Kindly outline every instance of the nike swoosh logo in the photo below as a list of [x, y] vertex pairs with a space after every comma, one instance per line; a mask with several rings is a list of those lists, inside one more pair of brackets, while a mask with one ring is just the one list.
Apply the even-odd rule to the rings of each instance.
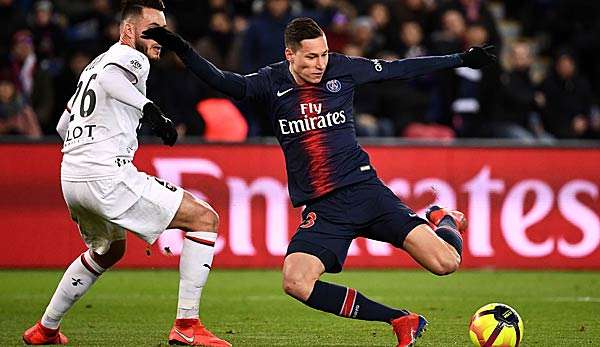
[[284, 95], [294, 89], [292, 88], [290, 88], [282, 92], [278, 91], [277, 92], [277, 96], [280, 97]]
[[194, 336], [190, 337], [189, 337], [181, 332], [180, 332], [176, 327], [175, 332], [179, 335], [189, 343], [193, 343], [194, 341]]
[[408, 216], [411, 217], [417, 217], [417, 214], [413, 213], [409, 213]]

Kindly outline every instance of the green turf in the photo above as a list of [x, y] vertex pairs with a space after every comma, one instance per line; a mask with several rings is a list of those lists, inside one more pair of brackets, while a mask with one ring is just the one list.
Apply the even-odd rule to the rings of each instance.
[[[430, 321], [429, 329], [417, 346], [469, 346], [467, 327], [470, 315], [479, 307], [489, 302], [499, 301], [514, 306], [525, 320], [525, 338], [522, 346], [600, 346], [600, 272], [522, 272], [462, 271], [451, 276], [440, 278], [421, 271], [391, 271], [347, 271], [339, 275], [328, 275], [323, 279], [354, 287], [371, 298], [393, 306], [407, 308], [424, 314]], [[280, 274], [275, 271], [235, 271], [217, 270], [212, 272], [201, 305], [203, 321], [214, 333], [232, 342], [234, 346], [395, 346], [395, 339], [387, 324], [344, 319], [310, 309], [283, 294], [280, 288]], [[178, 276], [176, 271], [112, 271], [103, 276], [87, 295], [79, 301], [63, 322], [62, 329], [71, 340], [71, 345], [94, 346], [166, 346], [166, 339], [175, 311]], [[21, 345], [21, 333], [39, 318], [61, 275], [60, 271], [0, 271], [0, 347]]]

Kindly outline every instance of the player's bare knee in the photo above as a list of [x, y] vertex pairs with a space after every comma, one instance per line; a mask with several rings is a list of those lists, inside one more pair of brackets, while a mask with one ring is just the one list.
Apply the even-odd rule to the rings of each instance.
[[218, 229], [219, 221], [219, 217], [217, 213], [212, 209], [208, 209], [204, 208], [199, 222], [203, 224], [203, 230], [209, 231], [217, 233]]
[[193, 214], [195, 219], [192, 222], [193, 225], [192, 230], [197, 231], [206, 231], [218, 233], [219, 217], [217, 213], [208, 203], [198, 200], [196, 204], [195, 210]]
[[312, 287], [314, 284], [315, 280], [311, 280], [311, 278], [302, 273], [294, 272], [284, 272], [283, 281], [283, 291], [287, 294], [303, 301], [307, 300], [310, 294]]
[[431, 272], [439, 276], [443, 276], [448, 275], [454, 272], [458, 269], [459, 265], [459, 260], [453, 257], [448, 256], [446, 257], [441, 257], [437, 259], [433, 264], [430, 269]]

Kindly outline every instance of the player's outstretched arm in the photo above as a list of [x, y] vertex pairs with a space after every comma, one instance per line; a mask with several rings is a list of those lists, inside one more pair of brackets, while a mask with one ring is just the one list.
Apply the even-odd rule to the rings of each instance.
[[223, 71], [194, 51], [190, 44], [180, 36], [163, 27], [153, 27], [142, 32], [142, 38], [147, 39], [152, 39], [164, 47], [175, 52], [188, 68], [198, 77], [213, 88], [227, 95], [237, 99], [243, 99], [246, 95], [246, 82], [244, 76], [228, 71]]
[[496, 56], [492, 54], [493, 46], [483, 47], [472, 47], [463, 53], [440, 56], [429, 56], [403, 59], [391, 61], [373, 60], [369, 60], [362, 58], [347, 58], [353, 61], [351, 67], [355, 79], [359, 84], [364, 83], [393, 79], [409, 79], [438, 71], [443, 69], [461, 67], [468, 67], [478, 69], [496, 62]]

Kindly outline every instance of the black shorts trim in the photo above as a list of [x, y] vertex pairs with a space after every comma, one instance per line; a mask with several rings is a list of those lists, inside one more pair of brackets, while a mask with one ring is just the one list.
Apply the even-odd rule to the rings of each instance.
[[403, 244], [406, 238], [411, 231], [415, 228], [420, 225], [429, 225], [428, 222], [423, 219], [419, 218], [415, 218], [408, 223], [404, 226], [402, 231], [398, 231], [398, 237], [396, 241], [392, 245], [398, 248], [403, 249], [404, 249]]
[[309, 254], [315, 256], [320, 259], [323, 264], [325, 268], [325, 272], [332, 273], [339, 273], [342, 269], [342, 265], [338, 259], [334, 252], [320, 245], [300, 239], [296, 239], [291, 241], [286, 252], [286, 256], [295, 253], [304, 253]]

